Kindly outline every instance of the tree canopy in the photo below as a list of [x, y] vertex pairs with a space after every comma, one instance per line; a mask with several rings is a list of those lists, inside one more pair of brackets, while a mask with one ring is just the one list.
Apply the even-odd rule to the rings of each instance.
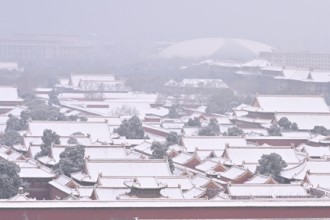
[[17, 131], [13, 130], [6, 130], [5, 133], [2, 134], [0, 138], [1, 139], [1, 143], [7, 146], [13, 147], [11, 146], [18, 144], [22, 144], [23, 142], [23, 138]]
[[80, 145], [78, 145], [74, 147], [67, 147], [60, 155], [60, 159], [58, 169], [59, 167], [59, 172], [64, 174], [68, 176], [72, 173], [74, 173], [82, 171], [84, 167], [84, 163], [85, 151], [84, 147]]
[[274, 125], [271, 126], [271, 127], [267, 129], [269, 135], [272, 136], [282, 136], [282, 134], [281, 130], [278, 126]]
[[48, 103], [48, 104], [52, 106], [53, 105], [60, 105], [60, 102], [58, 98], [58, 94], [54, 89], [47, 95], [49, 96]]
[[157, 141], [154, 141], [151, 146], [152, 154], [151, 159], [163, 159], [167, 158], [171, 172], [173, 172], [175, 168], [172, 159], [167, 155], [168, 145], [165, 143], [161, 143]]
[[198, 135], [203, 136], [218, 136], [220, 133], [220, 127], [219, 127], [217, 119], [213, 118], [211, 118], [209, 123], [208, 126], [204, 127], [202, 127], [199, 131]]
[[51, 150], [51, 146], [54, 144], [60, 144], [60, 136], [55, 132], [49, 129], [45, 129], [41, 138], [43, 143], [42, 142], [41, 147], [40, 145], [41, 151], [36, 154], [35, 157], [36, 159], [43, 156], [48, 156]]
[[137, 116], [133, 116], [128, 120], [124, 120], [118, 129], [115, 129], [115, 132], [121, 136], [124, 136], [129, 139], [144, 139], [145, 137], [145, 136], [141, 121], [140, 120]]
[[72, 136], [68, 139], [67, 143], [69, 144], [73, 144], [75, 145], [79, 144], [76, 138]]
[[260, 173], [260, 174], [273, 177], [273, 178], [279, 182], [281, 182], [283, 181], [281, 177], [280, 178], [280, 174], [283, 169], [283, 168], [287, 167], [287, 163], [284, 161], [280, 155], [275, 153], [273, 153], [266, 155], [262, 155], [261, 159], [258, 160], [259, 164], [256, 169], [256, 173]]
[[242, 136], [244, 135], [244, 131], [236, 126], [234, 126], [229, 128], [228, 128], [227, 132], [224, 133], [225, 136]]
[[325, 136], [326, 136], [330, 135], [330, 131], [328, 130], [323, 126], [314, 126], [314, 128], [310, 131], [315, 134], [319, 134]]
[[208, 100], [207, 105], [206, 112], [209, 113], [214, 113], [223, 114], [228, 111], [236, 105], [239, 103], [237, 103], [238, 97], [235, 96], [232, 90], [228, 89], [225, 89], [221, 91], [222, 92], [211, 96]]
[[71, 121], [75, 121], [79, 118], [76, 116], [70, 116], [68, 117], [64, 114], [59, 111], [59, 108], [54, 106], [59, 104], [59, 101], [55, 99], [57, 99], [56, 93], [52, 92], [48, 95], [50, 95], [49, 103], [48, 105], [43, 101], [32, 95], [25, 97], [25, 105], [29, 108], [21, 113], [21, 119], [23, 115], [25, 120], [31, 119], [34, 120], [55, 121], [65, 121], [69, 120]]
[[278, 121], [278, 125], [282, 128], [286, 130], [298, 130], [298, 125], [295, 123], [290, 122], [287, 117], [283, 117]]
[[172, 131], [173, 132], [171, 132], [167, 135], [166, 140], [168, 146], [176, 144], [179, 144], [180, 140], [179, 135], [178, 137], [177, 133]]
[[16, 117], [12, 116], [7, 120], [6, 125], [5, 131], [12, 130], [18, 131], [25, 130], [22, 127], [22, 125], [20, 119]]
[[201, 124], [200, 120], [196, 117], [194, 119], [190, 118], [189, 119], [187, 123], [187, 126], [194, 127], [200, 127], [201, 125]]
[[2, 159], [0, 159], [0, 199], [7, 199], [12, 197], [18, 193], [18, 189], [21, 185], [22, 187], [22, 182], [18, 174], [20, 170], [19, 166], [12, 162]]
[[168, 117], [171, 118], [180, 118], [180, 114], [178, 112], [178, 106], [174, 105], [173, 104], [169, 110]]

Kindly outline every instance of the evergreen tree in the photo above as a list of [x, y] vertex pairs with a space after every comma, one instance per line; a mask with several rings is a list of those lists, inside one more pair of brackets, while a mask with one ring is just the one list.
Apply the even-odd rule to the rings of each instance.
[[200, 120], [196, 117], [193, 119], [189, 118], [188, 123], [187, 121], [187, 126], [194, 127], [200, 127], [201, 125]]
[[237, 104], [236, 101], [238, 99], [234, 94], [232, 90], [228, 89], [224, 89], [221, 93], [217, 93], [217, 94], [211, 96], [208, 101], [207, 104], [206, 112], [209, 113], [214, 113], [223, 114], [228, 111]]
[[68, 147], [60, 154], [59, 169], [58, 171], [68, 176], [72, 173], [74, 173], [82, 171], [84, 167], [84, 164], [85, 150], [83, 146], [78, 145], [74, 147]]
[[244, 131], [236, 126], [234, 126], [227, 129], [229, 130], [224, 134], [227, 136], [242, 136], [244, 135]]
[[7, 146], [13, 147], [11, 146], [18, 144], [22, 144], [23, 142], [23, 138], [17, 131], [13, 130], [6, 130], [4, 134], [2, 135], [0, 139], [1, 139], [1, 143]]
[[171, 118], [180, 118], [180, 115], [177, 110], [178, 107], [174, 105], [173, 104], [169, 110], [169, 112], [168, 117]]
[[198, 135], [203, 136], [218, 136], [220, 133], [220, 127], [219, 127], [217, 119], [213, 118], [211, 118], [209, 123], [208, 126], [204, 127], [202, 127], [199, 131]]
[[267, 129], [269, 135], [272, 136], [282, 136], [281, 130], [278, 126], [274, 125], [271, 126], [271, 127]]
[[293, 124], [292, 122], [291, 129], [295, 131], [299, 129], [297, 123], [294, 122]]
[[22, 111], [20, 115], [20, 121], [22, 130], [26, 130], [28, 127], [29, 115], [27, 111]]
[[141, 121], [140, 120], [137, 116], [133, 116], [128, 120], [124, 120], [118, 129], [115, 130], [115, 132], [121, 136], [124, 136], [129, 139], [144, 139], [145, 136]]
[[170, 146], [175, 144], [179, 144], [180, 140], [180, 139], [176, 132], [171, 132], [167, 135], [166, 139], [167, 145]]
[[12, 130], [19, 131], [24, 130], [24, 127], [23, 129], [22, 124], [19, 118], [12, 116], [7, 120], [6, 125], [5, 131]]
[[207, 127], [203, 127], [199, 130], [198, 135], [201, 136], [215, 136], [210, 126], [205, 126]]
[[289, 130], [291, 128], [292, 124], [288, 119], [289, 118], [283, 117], [278, 121], [278, 125], [283, 128]]
[[216, 136], [220, 134], [220, 128], [218, 122], [216, 118], [211, 118], [210, 121], [209, 125], [212, 130], [212, 131], [214, 134], [214, 136]]
[[0, 199], [7, 199], [12, 197], [17, 194], [18, 190], [19, 187], [22, 186], [22, 182], [18, 174], [20, 170], [19, 166], [12, 162], [2, 159], [0, 159]]
[[260, 173], [260, 174], [273, 177], [276, 181], [281, 182], [283, 182], [283, 180], [280, 176], [280, 174], [283, 169], [283, 168], [287, 167], [287, 163], [284, 161], [280, 155], [275, 153], [272, 153], [268, 155], [262, 155], [261, 159], [258, 160], [259, 164], [256, 169], [256, 173]]
[[60, 144], [60, 136], [51, 130], [49, 129], [45, 129], [41, 138], [43, 142], [40, 147], [41, 149], [42, 150], [35, 155], [35, 159], [36, 159], [43, 156], [48, 156], [51, 150], [52, 145], [55, 144]]
[[53, 89], [48, 95], [49, 97], [48, 104], [51, 105], [60, 105], [60, 102], [58, 98], [58, 93]]
[[315, 134], [319, 134], [324, 136], [328, 136], [330, 133], [324, 126], [314, 126], [314, 128], [310, 131]]
[[168, 148], [168, 145], [164, 143], [161, 143], [157, 141], [154, 141], [151, 146], [152, 154], [151, 159], [162, 159], [167, 158], [171, 172], [173, 173], [173, 172], [175, 168], [172, 159], [168, 156], [167, 152]]
[[298, 130], [298, 125], [295, 123], [290, 122], [288, 119], [289, 118], [283, 117], [278, 121], [278, 125], [282, 128], [286, 130]]
[[68, 144], [72, 144], [76, 145], [79, 144], [76, 138], [74, 137], [70, 137], [68, 141], [67, 142]]

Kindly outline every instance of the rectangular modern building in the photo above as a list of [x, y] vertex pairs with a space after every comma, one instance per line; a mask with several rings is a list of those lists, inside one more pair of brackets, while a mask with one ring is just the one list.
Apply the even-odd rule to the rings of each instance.
[[270, 62], [274, 65], [285, 67], [297, 67], [315, 69], [326, 70], [330, 70], [330, 53], [314, 53], [307, 51], [275, 51], [273, 52], [261, 52], [260, 55], [261, 58], [266, 60]]
[[89, 57], [91, 53], [92, 49], [92, 45], [85, 42], [81, 40], [78, 36], [70, 35], [24, 35], [18, 34], [20, 35], [0, 35], [0, 61], [18, 61], [22, 62], [38, 60], [71, 60], [84, 59]]

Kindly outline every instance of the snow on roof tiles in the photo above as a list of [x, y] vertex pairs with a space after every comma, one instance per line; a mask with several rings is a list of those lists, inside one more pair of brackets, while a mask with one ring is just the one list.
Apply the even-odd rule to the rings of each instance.
[[223, 172], [220, 172], [220, 176], [223, 177], [227, 178], [228, 179], [234, 180], [241, 176], [243, 174], [247, 172], [248, 170], [244, 168], [236, 166], [233, 166], [227, 170]]
[[277, 122], [283, 117], [286, 117], [291, 123], [295, 123], [298, 125], [298, 129], [301, 130], [311, 130], [316, 126], [323, 126], [327, 129], [330, 129], [330, 113], [278, 113], [274, 115]]
[[37, 163], [36, 161], [32, 160], [28, 160], [26, 161], [15, 161], [15, 162], [20, 168], [19, 176], [22, 178], [51, 178], [55, 177], [55, 173], [52, 170], [45, 166], [43, 166]]
[[144, 160], [128, 159], [123, 160], [86, 160], [86, 166], [89, 175], [94, 176], [98, 176], [100, 173], [103, 176], [115, 177], [134, 176], [138, 177], [139, 176], [170, 176], [172, 175], [169, 168], [168, 163], [164, 160]]
[[311, 185], [316, 188], [317, 187], [319, 187], [330, 190], [330, 174], [328, 173], [308, 173], [306, 176], [306, 178]]
[[101, 123], [83, 122], [61, 121], [33, 121], [29, 123], [29, 127], [28, 129], [33, 136], [42, 136], [45, 129], [50, 129], [56, 133], [61, 136], [70, 136], [76, 132], [81, 132], [85, 135], [89, 134], [93, 142], [99, 141], [108, 143], [112, 143], [110, 135], [111, 136], [108, 125], [107, 123]]
[[326, 159], [308, 159], [298, 165], [297, 166], [285, 169], [281, 172], [281, 176], [285, 178], [290, 179], [302, 180], [305, 176], [307, 172], [308, 171], [312, 173], [329, 173], [330, 175], [330, 161]]
[[309, 197], [309, 195], [306, 191], [301, 185], [285, 184], [235, 184], [227, 186], [227, 188], [230, 196], [247, 197], [245, 196], [252, 197], [268, 197], [272, 198], [281, 197]]
[[225, 154], [231, 162], [233, 164], [239, 165], [243, 165], [243, 163], [253, 163], [257, 164], [259, 159], [261, 159], [262, 155], [266, 155], [268, 154], [275, 153], [279, 154], [282, 158], [284, 160], [288, 163], [300, 163], [301, 160], [299, 156], [298, 158], [297, 152], [293, 148], [289, 147], [260, 147], [256, 146], [258, 147], [228, 147], [225, 151], [224, 155]]
[[257, 174], [243, 184], [264, 184], [271, 180], [274, 182], [276, 182], [272, 177], [268, 176], [262, 175], [258, 173], [259, 174]]
[[329, 108], [327, 104], [322, 96], [272, 96], [260, 95], [256, 97], [256, 104], [265, 112], [288, 112], [305, 113], [309, 112], [310, 113], [330, 113]]
[[206, 189], [203, 189], [194, 187], [194, 188], [191, 189], [185, 193], [184, 194], [184, 198], [189, 199], [196, 199], [200, 198], [205, 195], [206, 191]]
[[172, 157], [173, 162], [180, 164], [184, 164], [191, 160], [191, 159], [195, 157], [195, 155], [184, 152], [183, 152], [179, 154], [173, 158]]
[[[85, 150], [85, 155], [86, 159], [87, 157], [92, 160], [105, 159], [125, 159], [127, 156], [126, 150], [124, 147], [118, 146], [109, 146], [106, 145], [102, 146], [84, 146]], [[66, 146], [58, 145], [52, 147], [52, 155], [54, 159], [58, 162], [60, 158], [60, 154], [65, 150]]]
[[161, 195], [167, 198], [172, 199], [184, 199], [182, 191], [180, 188], [166, 188], [161, 190]]
[[324, 146], [317, 147], [305, 145], [303, 147], [303, 151], [307, 153], [308, 157], [321, 157], [319, 158], [326, 157], [330, 157], [330, 147], [322, 147]]
[[211, 136], [213, 137], [197, 136], [193, 136], [191, 137], [184, 137], [182, 138], [183, 144], [187, 149], [188, 152], [195, 152], [196, 148], [200, 150], [224, 150], [226, 145], [235, 146], [246, 146], [247, 144], [246, 140], [244, 138], [234, 137], [217, 137]]
[[126, 188], [127, 189], [123, 189], [105, 188], [96, 188], [95, 191], [96, 196], [98, 200], [105, 201], [114, 201], [118, 199], [120, 195], [122, 195], [130, 192], [130, 189]]
[[20, 97], [19, 99], [17, 88], [4, 86], [0, 86], [0, 102], [3, 101], [8, 101], [21, 102], [23, 101]]
[[205, 161], [204, 161], [200, 164], [195, 167], [195, 169], [199, 170], [203, 172], [207, 172], [207, 171], [211, 170], [216, 167], [219, 163], [211, 160], [207, 160]]

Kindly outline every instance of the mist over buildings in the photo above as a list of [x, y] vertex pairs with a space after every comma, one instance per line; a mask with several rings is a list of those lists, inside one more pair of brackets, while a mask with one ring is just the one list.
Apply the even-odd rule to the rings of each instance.
[[330, 2], [326, 0], [311, 1], [307, 0], [271, 0], [267, 1], [257, 0], [234, 0], [230, 1], [216, 0], [203, 1], [199, 0], [157, 0], [122, 0], [118, 1], [112, 0], [100, 0], [96, 1], [76, 0], [69, 1], [65, 0], [50, 1], [36, 0], [0, 0], [0, 34], [55, 34], [78, 35], [87, 40], [99, 41], [116, 44], [139, 51], [146, 50], [145, 45], [151, 45], [157, 42], [176, 42], [195, 38], [216, 37], [227, 37], [240, 38], [262, 42], [283, 50], [309, 50], [315, 52], [330, 52], [330, 44], [325, 44], [326, 40], [330, 38], [330, 31], [328, 27]]

